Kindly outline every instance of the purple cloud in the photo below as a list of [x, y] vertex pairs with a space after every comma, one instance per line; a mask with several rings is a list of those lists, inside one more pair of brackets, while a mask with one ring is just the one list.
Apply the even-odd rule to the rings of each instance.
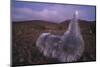
[[18, 2], [17, 5], [14, 6], [12, 12], [12, 19], [13, 21], [17, 21], [32, 20], [43, 20], [57, 22], [58, 23], [68, 19], [71, 19], [74, 12], [77, 10], [79, 11], [79, 19], [92, 20], [90, 19], [95, 20], [95, 8], [92, 6], [93, 7], [89, 6], [82, 6], [72, 5], [68, 5], [54, 4], [49, 4], [35, 3], [28, 3], [24, 2], [22, 3]]
[[15, 15], [14, 13], [13, 18], [15, 21], [20, 21], [21, 19], [24, 20], [25, 19], [26, 21], [25, 17], [26, 18], [30, 20], [44, 20], [51, 21], [51, 20], [55, 22], [59, 22], [63, 21], [66, 17], [63, 15], [65, 14], [63, 14], [59, 11], [55, 9], [50, 10], [52, 9], [46, 9], [46, 8], [40, 11], [36, 11], [35, 9], [35, 11], [29, 8], [16, 8], [14, 11]]

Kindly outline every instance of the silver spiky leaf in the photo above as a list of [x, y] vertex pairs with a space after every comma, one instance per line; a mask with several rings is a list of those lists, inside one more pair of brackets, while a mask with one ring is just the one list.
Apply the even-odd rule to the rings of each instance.
[[44, 56], [51, 58], [55, 58], [62, 62], [69, 62], [76, 61], [82, 56], [84, 49], [84, 42], [81, 34], [79, 25], [78, 24], [78, 12], [77, 10], [74, 14], [72, 19], [70, 23], [67, 32], [66, 30], [62, 36], [56, 35], [54, 35], [50, 33], [42, 33], [38, 38], [36, 42], [36, 45], [39, 49], [41, 53], [43, 53]]

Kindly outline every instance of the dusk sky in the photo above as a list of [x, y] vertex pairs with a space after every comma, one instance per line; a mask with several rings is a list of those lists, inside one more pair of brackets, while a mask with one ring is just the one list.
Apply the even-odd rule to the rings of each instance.
[[12, 4], [12, 21], [18, 21], [33, 20], [43, 20], [55, 22], [59, 22], [58, 23], [68, 19], [71, 19], [73, 15], [73, 13], [77, 10], [79, 13], [79, 19], [91, 21], [95, 21], [95, 15], [96, 9], [95, 11], [95, 6], [86, 6], [74, 5], [60, 4], [52, 4], [48, 3], [50, 4], [44, 3], [29, 2], [21, 2], [17, 1], [16, 3], [15, 0]]

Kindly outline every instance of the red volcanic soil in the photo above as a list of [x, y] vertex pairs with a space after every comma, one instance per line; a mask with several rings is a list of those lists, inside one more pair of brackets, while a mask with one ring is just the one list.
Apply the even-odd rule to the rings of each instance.
[[[36, 46], [36, 44], [35, 44], [38, 37], [41, 33], [46, 32], [51, 32], [51, 33], [60, 35], [64, 33], [68, 27], [69, 21], [65, 21], [59, 24], [54, 23], [46, 21], [33, 20], [35, 21], [26, 21], [16, 22], [12, 22], [12, 64], [13, 66], [28, 65], [46, 64], [57, 63], [63, 63], [57, 60], [58, 59], [50, 58], [43, 56], [43, 54], [39, 52], [38, 48]], [[95, 21], [93, 22], [81, 20], [79, 20], [79, 24], [81, 29], [81, 32], [83, 36], [83, 38], [85, 42], [85, 50], [82, 56], [77, 62], [81, 62], [82, 60], [82, 62], [91, 61], [95, 61], [96, 59], [96, 23]]]

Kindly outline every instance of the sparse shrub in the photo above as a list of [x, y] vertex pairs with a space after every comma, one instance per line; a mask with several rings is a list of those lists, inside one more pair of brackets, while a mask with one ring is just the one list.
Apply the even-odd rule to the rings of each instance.
[[43, 25], [37, 24], [34, 26], [35, 29], [44, 30], [45, 28]]

